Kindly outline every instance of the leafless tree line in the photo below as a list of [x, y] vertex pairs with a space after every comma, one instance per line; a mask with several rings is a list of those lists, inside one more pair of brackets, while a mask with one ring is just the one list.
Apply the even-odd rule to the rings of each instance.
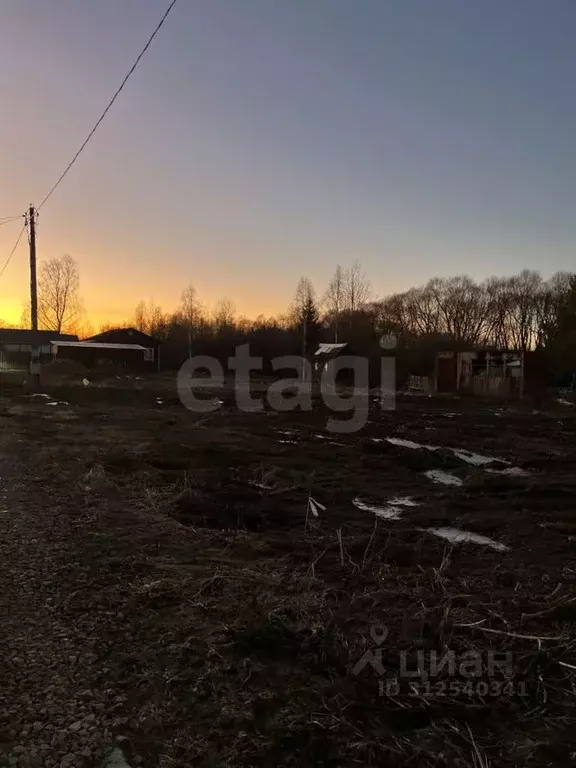
[[[360, 263], [356, 261], [349, 267], [337, 266], [325, 292], [319, 295], [308, 277], [299, 280], [293, 301], [285, 314], [274, 317], [260, 316], [253, 320], [240, 316], [231, 300], [225, 297], [210, 311], [203, 306], [193, 285], [189, 284], [182, 292], [179, 307], [167, 314], [153, 301], [139, 303], [130, 319], [125, 323], [164, 340], [171, 339], [190, 356], [195, 353], [199, 341], [268, 334], [277, 344], [281, 333], [292, 336], [295, 347], [309, 346], [320, 341], [370, 342], [387, 333], [395, 333], [408, 344], [428, 339], [447, 340], [467, 345], [515, 349], [548, 348], [562, 336], [576, 335], [576, 275], [561, 271], [545, 281], [537, 271], [526, 270], [509, 277], [491, 277], [479, 282], [465, 275], [444, 278], [434, 277], [423, 285], [379, 299], [374, 299], [371, 285]], [[38, 308], [40, 327], [58, 331], [81, 332], [87, 325], [79, 288], [79, 271], [74, 258], [63, 256], [42, 263], [39, 271]], [[29, 303], [24, 309], [22, 322], [26, 327], [29, 321]]]
[[504, 349], [528, 349], [547, 346], [558, 332], [559, 313], [574, 286], [574, 274], [560, 271], [547, 281], [538, 272], [526, 270], [509, 277], [490, 277], [480, 283], [465, 275], [431, 279], [424, 285], [373, 300], [371, 285], [360, 263], [356, 261], [349, 269], [337, 266], [324, 294], [320, 298], [310, 279], [305, 276], [299, 280], [293, 301], [285, 315], [249, 320], [238, 315], [231, 300], [224, 299], [210, 312], [203, 308], [192, 284], [183, 291], [180, 307], [172, 315], [164, 315], [156, 304], [141, 302], [136, 309], [133, 325], [148, 333], [164, 335], [175, 325], [186, 328], [188, 351], [191, 355], [194, 341], [201, 337], [239, 331], [245, 333], [266, 327], [287, 330], [301, 330], [310, 338], [334, 341], [354, 341], [356, 337], [370, 335], [375, 338], [384, 333], [396, 333], [408, 343], [429, 338], [441, 338], [473, 346], [492, 346]]
[[528, 349], [545, 346], [556, 334], [560, 309], [571, 289], [571, 273], [559, 272], [546, 282], [537, 271], [524, 270], [518, 274], [508, 277], [491, 277], [479, 283], [466, 276], [430, 279], [425, 285], [391, 295], [373, 305], [382, 332], [395, 332], [412, 338], [425, 336], [440, 335], [471, 345], [489, 345], [504, 349]]

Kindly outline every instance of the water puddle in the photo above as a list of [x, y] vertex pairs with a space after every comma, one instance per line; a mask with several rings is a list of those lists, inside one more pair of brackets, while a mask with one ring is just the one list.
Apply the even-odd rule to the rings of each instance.
[[437, 484], [441, 484], [451, 486], [462, 486], [463, 484], [461, 479], [442, 470], [434, 469], [425, 472], [424, 475]]
[[418, 502], [414, 501], [411, 497], [393, 497], [385, 506], [367, 503], [356, 497], [353, 501], [353, 505], [360, 510], [371, 513], [383, 519], [392, 520], [399, 520], [406, 507], [414, 507], [418, 506]]
[[452, 448], [450, 449], [457, 458], [469, 464], [476, 466], [482, 466], [496, 462], [500, 462], [501, 460], [489, 456], [485, 456], [463, 449], [456, 449]]
[[[486, 456], [464, 449], [447, 447], [445, 450], [452, 452], [455, 457], [473, 466], [484, 466], [497, 462], [501, 464], [506, 464], [509, 462], [490, 456]], [[395, 446], [413, 449], [424, 449], [430, 451], [437, 451], [442, 449], [442, 446], [438, 446], [427, 444], [421, 444], [414, 441], [402, 438], [390, 437], [385, 440]], [[373, 442], [383, 442], [379, 439], [373, 438]]]
[[510, 476], [515, 477], [524, 477], [528, 475], [528, 472], [522, 468], [518, 467], [506, 467], [508, 468], [498, 470], [496, 469], [488, 469], [487, 471], [493, 474], [497, 474]]
[[419, 505], [419, 503], [413, 500], [412, 497], [395, 497], [389, 500], [390, 505], [394, 506], [407, 507], [415, 507]]
[[390, 437], [385, 440], [394, 446], [403, 447], [411, 449], [426, 449], [432, 451], [438, 450], [438, 446], [426, 445], [420, 444], [414, 441], [401, 438]]
[[449, 527], [440, 527], [438, 528], [420, 529], [454, 543], [463, 543], [470, 542], [489, 547], [494, 550], [503, 552], [509, 549], [507, 546], [487, 537], [478, 534]]
[[565, 406], [572, 407], [574, 406], [574, 403], [565, 399], [561, 398], [557, 398], [556, 402], [557, 401], [560, 404]]
[[373, 514], [380, 518], [390, 520], [399, 520], [402, 513], [402, 508], [399, 506], [389, 505], [383, 506], [379, 506], [367, 503], [356, 497], [352, 502], [354, 506], [362, 511], [368, 512]]

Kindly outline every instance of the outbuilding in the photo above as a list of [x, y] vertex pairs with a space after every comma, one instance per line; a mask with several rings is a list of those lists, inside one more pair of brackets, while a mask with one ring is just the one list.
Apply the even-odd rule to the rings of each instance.
[[136, 345], [145, 348], [144, 361], [156, 369], [160, 371], [160, 352], [161, 342], [157, 339], [132, 327], [122, 328], [110, 329], [101, 333], [85, 339], [85, 343], [92, 343], [132, 346]]

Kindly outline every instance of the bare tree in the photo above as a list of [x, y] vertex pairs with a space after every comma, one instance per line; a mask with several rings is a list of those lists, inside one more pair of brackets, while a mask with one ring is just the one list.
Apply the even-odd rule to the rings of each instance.
[[[301, 329], [302, 335], [302, 357], [305, 358], [307, 354], [317, 341], [317, 334], [319, 315], [315, 290], [310, 279], [306, 277], [302, 277], [299, 281], [297, 287], [291, 310], [291, 314], [293, 321], [293, 325]], [[303, 364], [302, 375], [304, 375], [304, 359]]]
[[134, 313], [134, 326], [140, 331], [149, 335], [154, 335], [160, 332], [165, 323], [165, 318], [161, 308], [152, 299], [147, 303], [141, 300], [136, 307]]
[[192, 358], [192, 342], [195, 331], [198, 326], [201, 314], [199, 305], [197, 299], [196, 290], [191, 283], [184, 290], [181, 295], [181, 301], [179, 313], [181, 320], [187, 329], [188, 339], [188, 357]]
[[337, 344], [338, 339], [340, 316], [344, 308], [345, 300], [345, 278], [344, 271], [339, 264], [330, 282], [324, 298], [326, 309], [327, 319], [334, 325], [334, 340]]
[[538, 299], [536, 313], [536, 331], [535, 346], [540, 348], [549, 346], [550, 342], [557, 337], [561, 322], [561, 316], [566, 306], [567, 298], [572, 294], [575, 275], [568, 272], [562, 271], [554, 274], [543, 286]]
[[59, 333], [73, 330], [83, 314], [82, 302], [79, 295], [79, 274], [77, 265], [74, 259], [68, 255], [57, 258], [53, 258], [41, 264], [38, 282], [38, 321], [40, 329], [53, 330]]
[[218, 302], [213, 311], [213, 321], [214, 327], [217, 333], [221, 333], [226, 329], [230, 329], [234, 327], [235, 319], [237, 312], [235, 305], [229, 298], [225, 297]]
[[535, 338], [535, 326], [536, 322], [538, 297], [542, 289], [542, 278], [538, 272], [527, 270], [523, 270], [520, 274], [508, 279], [509, 304], [508, 311], [508, 326], [510, 345], [516, 349], [527, 350], [532, 346]]
[[343, 273], [343, 289], [344, 309], [352, 314], [359, 309], [370, 299], [371, 293], [371, 288], [370, 283], [363, 270], [359, 261], [355, 261], [353, 265]]
[[437, 330], [445, 334], [452, 339], [476, 345], [480, 340], [485, 322], [487, 303], [487, 297], [483, 289], [468, 276], [463, 275], [445, 279], [435, 278], [428, 283], [427, 287], [437, 305], [439, 325]]

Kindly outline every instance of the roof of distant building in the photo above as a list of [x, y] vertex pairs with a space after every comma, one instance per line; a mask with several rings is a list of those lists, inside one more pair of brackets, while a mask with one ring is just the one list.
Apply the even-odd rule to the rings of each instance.
[[35, 331], [28, 329], [0, 328], [0, 344], [47, 344], [51, 343], [53, 339], [71, 341], [78, 341], [78, 336], [73, 334], [65, 334], [59, 333], [53, 330], [41, 330]]
[[316, 356], [325, 355], [335, 355], [339, 353], [348, 344], [344, 343], [321, 343], [318, 349], [315, 353]]
[[138, 350], [145, 351], [146, 348], [137, 344], [125, 344], [103, 343], [88, 341], [73, 341], [51, 340], [52, 344], [57, 347], [68, 347], [94, 349], [121, 350]]
[[115, 340], [122, 339], [122, 343], [128, 343], [123, 340], [134, 338], [134, 342], [144, 344], [149, 341], [154, 344], [147, 344], [149, 346], [161, 344], [158, 339], [134, 328], [130, 327], [126, 328], [122, 328], [110, 329], [99, 334], [90, 337], [84, 340], [91, 343], [94, 342], [117, 343]]

